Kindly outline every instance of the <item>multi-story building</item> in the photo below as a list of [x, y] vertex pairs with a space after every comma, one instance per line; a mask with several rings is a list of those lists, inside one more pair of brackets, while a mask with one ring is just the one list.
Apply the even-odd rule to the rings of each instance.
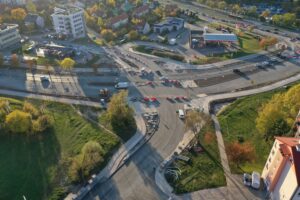
[[276, 200], [299, 200], [300, 198], [300, 139], [291, 137], [276, 137], [272, 148], [262, 173], [262, 177], [266, 186], [266, 187], [269, 192], [271, 199]]
[[21, 6], [26, 4], [26, 1], [24, 0], [0, 0], [0, 4], [2, 4], [14, 6]]
[[155, 24], [154, 23], [153, 29], [155, 33], [161, 33], [165, 31], [171, 32], [172, 31], [177, 31], [183, 28], [184, 28], [184, 19], [180, 18], [172, 17], [168, 17], [163, 21], [159, 23]]
[[56, 32], [56, 33], [61, 34], [65, 34], [73, 37], [74, 38], [81, 38], [86, 36], [86, 25], [84, 17], [84, 10], [78, 7], [66, 6], [63, 8], [57, 8], [59, 7], [54, 8], [54, 12], [51, 16], [53, 21], [53, 25]]
[[0, 50], [4, 49], [5, 48], [11, 47], [20, 43], [21, 37], [19, 33], [18, 26], [17, 24], [0, 24]]

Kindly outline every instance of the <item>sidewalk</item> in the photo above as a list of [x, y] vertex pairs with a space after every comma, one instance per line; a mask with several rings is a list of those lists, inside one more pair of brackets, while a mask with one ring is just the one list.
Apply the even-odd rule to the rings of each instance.
[[131, 106], [135, 107], [135, 119], [137, 126], [137, 130], [134, 136], [124, 144], [120, 147], [110, 160], [104, 169], [97, 175], [92, 178], [92, 182], [85, 187], [82, 187], [76, 194], [70, 193], [64, 200], [71, 200], [75, 199], [78, 200], [83, 198], [92, 190], [95, 185], [103, 183], [111, 177], [115, 173], [119, 170], [128, 159], [132, 155], [147, 141], [147, 137], [146, 132], [147, 134], [146, 126], [141, 114], [148, 111], [142, 108], [141, 108], [139, 103], [133, 103]]

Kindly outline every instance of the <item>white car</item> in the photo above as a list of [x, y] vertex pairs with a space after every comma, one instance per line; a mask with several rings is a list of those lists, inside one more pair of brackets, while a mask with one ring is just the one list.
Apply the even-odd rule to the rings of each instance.
[[40, 76], [41, 81], [49, 81], [49, 77], [44, 75]]

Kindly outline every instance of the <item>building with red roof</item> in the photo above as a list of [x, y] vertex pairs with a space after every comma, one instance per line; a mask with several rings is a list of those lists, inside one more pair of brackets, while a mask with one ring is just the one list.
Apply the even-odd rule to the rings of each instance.
[[133, 12], [133, 16], [136, 17], [141, 17], [146, 14], [149, 13], [150, 10], [148, 5], [147, 4], [136, 8]]
[[119, 28], [119, 27], [124, 25], [127, 24], [129, 19], [128, 20], [128, 15], [125, 13], [122, 14], [117, 16], [110, 19], [109, 23], [110, 27], [114, 29]]
[[272, 148], [262, 173], [262, 177], [266, 186], [266, 187], [270, 194], [271, 199], [276, 200], [293, 200], [300, 199], [300, 139], [292, 137], [275, 137], [275, 141]]

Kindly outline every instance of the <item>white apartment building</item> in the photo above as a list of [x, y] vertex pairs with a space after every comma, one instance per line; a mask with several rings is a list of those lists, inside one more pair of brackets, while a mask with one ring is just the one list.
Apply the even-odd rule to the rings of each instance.
[[73, 37], [74, 38], [81, 38], [86, 36], [86, 26], [84, 17], [84, 13], [83, 9], [76, 7], [68, 6], [63, 7], [65, 8], [57, 8], [59, 7], [54, 8], [54, 13], [51, 15], [53, 23], [54, 28], [57, 34], [65, 34]]
[[276, 137], [272, 148], [262, 173], [262, 177], [272, 200], [300, 200], [300, 139], [291, 137]]
[[0, 24], [0, 50], [2, 50], [9, 47], [13, 47], [12, 46], [17, 44], [20, 43], [21, 37], [19, 33], [18, 26], [17, 24]]
[[0, 4], [2, 4], [14, 6], [21, 6], [26, 4], [26, 1], [24, 0], [0, 0]]

